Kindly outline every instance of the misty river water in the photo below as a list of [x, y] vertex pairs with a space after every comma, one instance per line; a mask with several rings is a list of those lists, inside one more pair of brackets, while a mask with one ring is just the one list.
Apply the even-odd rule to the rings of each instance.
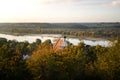
[[[0, 38], [6, 38], [8, 40], [15, 40], [19, 42], [28, 41], [30, 43], [32, 43], [36, 41], [36, 39], [41, 39], [42, 43], [43, 42], [48, 39], [49, 39], [53, 42], [51, 43], [54, 43], [54, 41], [62, 37], [62, 35], [58, 34], [35, 34], [27, 35], [19, 36], [4, 34], [0, 34]], [[110, 41], [102, 39], [95, 39], [97, 40], [89, 39], [85, 39], [71, 38], [67, 38], [65, 39], [74, 45], [76, 45], [80, 42], [84, 42], [86, 45], [96, 46], [94, 45], [100, 45], [105, 47], [110, 45]]]

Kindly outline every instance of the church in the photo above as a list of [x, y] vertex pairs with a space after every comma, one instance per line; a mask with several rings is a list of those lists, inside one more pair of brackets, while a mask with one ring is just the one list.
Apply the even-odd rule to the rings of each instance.
[[66, 36], [63, 37], [65, 38], [59, 38], [55, 44], [53, 45], [53, 49], [56, 51], [60, 50], [64, 48], [68, 45], [66, 40]]

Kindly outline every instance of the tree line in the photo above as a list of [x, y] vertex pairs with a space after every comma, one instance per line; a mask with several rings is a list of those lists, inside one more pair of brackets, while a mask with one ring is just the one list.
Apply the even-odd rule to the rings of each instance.
[[[67, 46], [63, 49], [62, 50], [54, 51], [53, 46], [53, 45], [50, 40], [46, 40], [45, 42], [41, 42], [41, 40], [39, 39], [35, 40], [37, 41], [33, 43], [23, 42], [18, 42], [14, 40], [9, 40], [2, 38], [0, 38], [0, 80], [119, 80], [120, 78], [120, 39], [117, 40], [112, 42], [112, 46], [107, 47], [103, 47], [99, 45], [95, 46], [88, 46], [86, 50], [86, 48], [84, 43], [80, 43], [76, 46], [71, 44]], [[23, 59], [23, 55], [27, 55], [26, 54], [30, 56], [29, 58]]]
[[32, 34], [59, 34], [72, 36], [77, 37], [92, 37], [103, 38], [107, 38], [120, 37], [120, 23], [1, 23], [0, 26], [0, 33], [4, 33], [16, 35]]

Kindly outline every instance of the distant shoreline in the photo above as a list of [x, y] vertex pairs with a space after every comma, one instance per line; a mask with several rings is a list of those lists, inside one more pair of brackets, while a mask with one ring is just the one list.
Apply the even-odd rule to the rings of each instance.
[[120, 37], [120, 24], [119, 22], [115, 22], [111, 23], [113, 22], [105, 23], [107, 22], [93, 23], [76, 23], [72, 22], [74, 23], [0, 23], [0, 33], [7, 34], [9, 34], [17, 36], [33, 34], [61, 34], [62, 36], [66, 36], [74, 38], [85, 38], [89, 39], [93, 38], [94, 41], [94, 38], [101, 39], [110, 39]]

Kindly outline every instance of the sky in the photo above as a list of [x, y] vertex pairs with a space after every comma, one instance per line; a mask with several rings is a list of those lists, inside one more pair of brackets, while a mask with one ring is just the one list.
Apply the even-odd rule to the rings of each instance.
[[120, 0], [0, 0], [0, 23], [7, 22], [54, 22], [52, 23], [57, 22], [120, 22]]

